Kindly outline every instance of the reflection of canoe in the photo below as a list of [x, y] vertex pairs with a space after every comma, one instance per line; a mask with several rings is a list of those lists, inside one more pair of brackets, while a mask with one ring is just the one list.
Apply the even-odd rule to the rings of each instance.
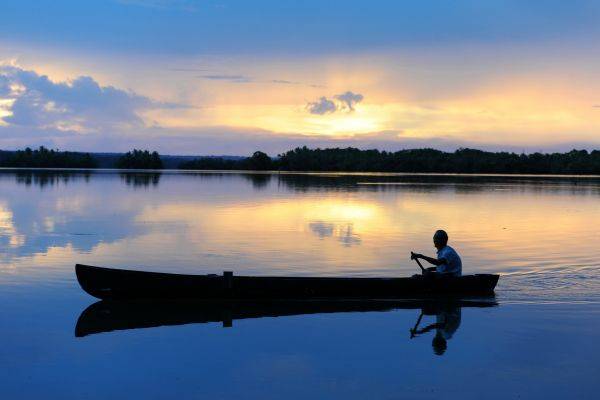
[[112, 331], [197, 323], [222, 322], [225, 327], [231, 326], [233, 320], [267, 317], [275, 317], [308, 314], [354, 312], [385, 311], [400, 309], [422, 309], [425, 314], [434, 315], [445, 309], [460, 307], [492, 307], [497, 305], [493, 297], [479, 300], [443, 300], [439, 299], [421, 300], [353, 300], [337, 301], [333, 300], [321, 301], [310, 300], [298, 301], [289, 300], [279, 301], [223, 301], [219, 302], [196, 300], [165, 300], [161, 301], [149, 300], [127, 301], [102, 300], [91, 305], [80, 314], [75, 330], [75, 336], [80, 337], [92, 334]]
[[348, 278], [326, 277], [271, 277], [233, 276], [230, 272], [223, 275], [188, 275], [112, 269], [76, 264], [77, 278], [82, 288], [92, 296], [102, 299], [149, 299], [170, 298], [203, 299], [349, 299], [388, 299], [449, 294], [462, 295], [491, 294], [499, 278], [498, 275], [485, 274], [467, 275], [459, 277], [430, 277], [416, 276], [408, 278]]

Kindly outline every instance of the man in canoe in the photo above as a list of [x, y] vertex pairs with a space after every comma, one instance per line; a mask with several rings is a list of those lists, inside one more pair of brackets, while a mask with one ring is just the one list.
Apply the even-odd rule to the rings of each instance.
[[415, 260], [422, 259], [436, 266], [425, 269], [428, 272], [436, 272], [442, 274], [450, 274], [456, 276], [462, 276], [462, 262], [460, 257], [456, 251], [452, 247], [448, 246], [448, 234], [443, 230], [437, 230], [433, 237], [434, 246], [437, 248], [437, 258], [428, 257], [422, 254], [411, 252], [411, 259]]

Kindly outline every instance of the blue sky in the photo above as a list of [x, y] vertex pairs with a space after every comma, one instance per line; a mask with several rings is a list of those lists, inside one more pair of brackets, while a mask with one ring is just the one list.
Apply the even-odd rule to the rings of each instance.
[[[41, 144], [77, 150], [123, 150], [136, 145], [173, 153], [219, 153], [246, 154], [260, 147], [272, 153], [303, 143], [312, 146], [347, 145], [393, 149], [428, 146], [450, 149], [464, 145], [497, 149], [549, 150], [596, 146], [600, 98], [596, 98], [600, 55], [598, 51], [600, 2], [588, 1], [367, 1], [227, 1], [109, 0], [105, 1], [5, 1], [0, 20], [0, 149]], [[345, 107], [341, 96], [350, 93], [360, 99], [354, 107]], [[326, 106], [323, 113], [314, 113], [316, 103]]]
[[316, 1], [312, 0], [246, 1], [210, 0], [187, 1], [149, 0], [93, 1], [22, 1], [5, 2], [1, 19], [0, 33], [5, 40], [85, 50], [93, 49], [108, 52], [163, 53], [176, 55], [189, 54], [242, 52], [252, 54], [312, 54], [316, 52], [341, 52], [382, 47], [408, 47], [463, 43], [496, 43], [560, 39], [567, 35], [582, 36], [597, 34], [600, 3], [593, 1], [557, 1], [529, 2], [513, 0], [499, 0], [375, 1]]

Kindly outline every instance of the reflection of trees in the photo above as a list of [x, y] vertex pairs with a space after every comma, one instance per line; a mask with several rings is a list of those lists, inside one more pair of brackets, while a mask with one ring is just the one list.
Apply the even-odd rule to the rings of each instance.
[[250, 181], [252, 184], [253, 188], [258, 190], [266, 188], [270, 182], [272, 178], [272, 174], [262, 173], [257, 174], [255, 173], [251, 173], [247, 174], [242, 174], [243, 178]]
[[131, 172], [127, 173], [120, 173], [121, 180], [125, 182], [129, 186], [136, 188], [145, 188], [151, 186], [155, 187], [159, 184], [161, 173], [151, 172], [146, 173], [142, 172]]
[[34, 185], [43, 188], [46, 186], [52, 186], [60, 183], [65, 184], [73, 181], [82, 179], [88, 182], [92, 173], [88, 172], [54, 171], [19, 171], [15, 173], [16, 183], [28, 186]]
[[[28, 186], [34, 185], [42, 188], [59, 184], [67, 184], [82, 180], [89, 182], [93, 175], [106, 174], [111, 174], [115, 172], [72, 171], [50, 170], [15, 170], [11, 171], [9, 170], [3, 174], [9, 173], [14, 175], [16, 183]], [[158, 186], [161, 176], [161, 172], [123, 172], [119, 174], [123, 182], [129, 186], [138, 187]]]
[[554, 177], [462, 175], [414, 175], [392, 174], [309, 174], [280, 173], [276, 175], [278, 185], [294, 191], [305, 192], [335, 191], [348, 192], [396, 192], [400, 191], [423, 192], [449, 191], [457, 193], [472, 193], [502, 190], [507, 190], [519, 192], [583, 194], [600, 195], [600, 178]]

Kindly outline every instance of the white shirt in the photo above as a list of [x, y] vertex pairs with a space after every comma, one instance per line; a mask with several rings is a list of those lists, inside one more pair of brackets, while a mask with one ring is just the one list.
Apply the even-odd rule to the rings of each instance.
[[436, 271], [440, 273], [450, 273], [456, 276], [462, 276], [462, 263], [461, 259], [456, 251], [451, 247], [447, 245], [441, 249], [437, 251], [438, 260], [445, 260], [445, 263], [437, 266]]
[[460, 325], [461, 321], [461, 307], [457, 307], [447, 311], [443, 311], [439, 312], [436, 316], [436, 322], [442, 326], [441, 328], [437, 328], [437, 334], [448, 340], [452, 338], [453, 334], [456, 332]]

